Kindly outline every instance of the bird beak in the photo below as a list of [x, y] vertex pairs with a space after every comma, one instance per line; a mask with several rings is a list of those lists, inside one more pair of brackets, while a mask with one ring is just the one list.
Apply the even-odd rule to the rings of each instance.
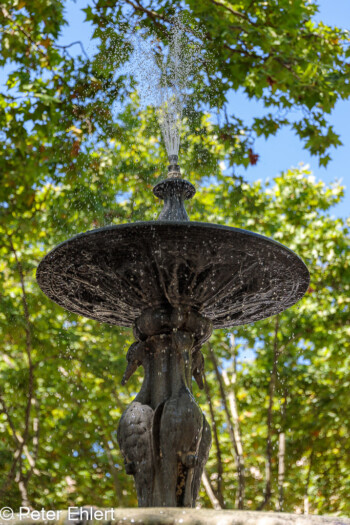
[[200, 390], [203, 390], [204, 386], [203, 380], [203, 376], [200, 370], [198, 368], [193, 371], [193, 376]]
[[132, 361], [134, 362], [129, 362], [126, 369], [122, 379], [121, 384], [124, 386], [131, 376], [137, 369], [140, 363], [137, 361]]

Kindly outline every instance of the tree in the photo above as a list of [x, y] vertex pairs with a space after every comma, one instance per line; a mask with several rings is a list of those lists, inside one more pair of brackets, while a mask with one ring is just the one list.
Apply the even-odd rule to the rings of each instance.
[[[347, 414], [349, 410], [344, 395], [348, 386], [349, 377], [347, 368], [349, 289], [349, 268], [346, 256], [349, 241], [348, 228], [341, 220], [332, 219], [325, 213], [327, 208], [339, 199], [342, 190], [337, 185], [327, 188], [319, 182], [305, 169], [285, 172], [274, 180], [274, 185], [257, 183], [249, 188], [246, 184], [239, 200], [239, 226], [244, 224], [256, 231], [269, 235], [295, 250], [305, 261], [311, 272], [310, 288], [304, 299], [296, 306], [277, 316], [234, 331], [235, 344], [230, 343], [230, 337], [222, 333], [214, 338], [215, 353], [221, 356], [218, 366], [222, 373], [234, 378], [224, 396], [234, 395], [239, 409], [237, 428], [242, 434], [246, 476], [246, 503], [260, 509], [291, 510], [302, 509], [325, 513], [337, 511], [349, 512], [346, 492], [347, 482], [341, 478], [349, 461], [349, 451], [346, 438]], [[231, 207], [235, 201], [237, 191], [231, 189], [217, 197], [218, 208]], [[232, 457], [231, 451], [222, 445], [221, 462], [225, 462], [225, 453]], [[212, 471], [215, 479], [216, 463], [212, 455]], [[235, 423], [233, 410], [231, 424]]]
[[[0, 95], [2, 131], [0, 205], [1, 252], [0, 355], [0, 502], [15, 508], [22, 504], [57, 508], [68, 504], [135, 505], [136, 501], [130, 479], [124, 473], [121, 456], [115, 444], [115, 430], [120, 416], [142, 378], [133, 378], [127, 387], [120, 388], [127, 346], [133, 341], [130, 330], [119, 330], [70, 314], [47, 299], [35, 283], [35, 271], [40, 259], [52, 246], [78, 232], [113, 223], [155, 218], [158, 208], [151, 195], [151, 186], [162, 175], [167, 162], [153, 108], [141, 111], [132, 81], [114, 72], [130, 51], [126, 34], [127, 25], [142, 24], [158, 37], [166, 39], [167, 19], [178, 4], [159, 3], [149, 9], [139, 2], [130, 7], [142, 19], [126, 18], [125, 8], [117, 2], [97, 2], [85, 11], [94, 24], [101, 46], [91, 61], [83, 55], [69, 56], [69, 47], [59, 47], [55, 41], [64, 22], [62, 1], [24, 1], [3, 3], [0, 9], [2, 55], [1, 64], [13, 67], [8, 74], [7, 91]], [[342, 221], [329, 218], [326, 211], [343, 196], [339, 185], [327, 187], [313, 180], [306, 169], [290, 171], [277, 178], [274, 185], [248, 184], [235, 175], [223, 175], [219, 163], [225, 160], [229, 166], [254, 160], [252, 135], [238, 119], [215, 125], [203, 111], [188, 110], [187, 128], [184, 132], [181, 165], [188, 179], [201, 187], [189, 210], [191, 218], [245, 227], [275, 238], [298, 252], [312, 270], [312, 284], [304, 301], [279, 317], [231, 332], [217, 332], [211, 341], [214, 352], [206, 348], [207, 378], [205, 391], [196, 395], [214, 421], [217, 438], [207, 469], [208, 481], [220, 505], [232, 508], [240, 492], [245, 508], [281, 508], [292, 511], [308, 503], [311, 512], [349, 512], [348, 480], [349, 449], [345, 439], [348, 432], [348, 312], [349, 268], [346, 256], [348, 228]], [[306, 107], [307, 147], [326, 161], [326, 149], [338, 140], [328, 132], [322, 137], [320, 114], [329, 112], [338, 98], [347, 96], [345, 33], [325, 26], [310, 27], [314, 5], [298, 1], [289, 6], [289, 19], [282, 15], [287, 6], [281, 1], [272, 6], [242, 4], [235, 15], [233, 7], [206, 2], [189, 3], [189, 29], [194, 19], [206, 25], [203, 41], [205, 73], [194, 78], [193, 109], [200, 109], [200, 101], [210, 101], [213, 108], [223, 108], [228, 89], [242, 86], [251, 96], [260, 97], [266, 105]], [[252, 133], [262, 129], [267, 136], [286, 123], [269, 117], [262, 123], [255, 123]], [[123, 109], [117, 116], [110, 110], [115, 100], [123, 102]], [[276, 443], [280, 443], [280, 468], [278, 477]], [[246, 348], [250, 348], [251, 361], [243, 360]], [[305, 65], [317, 62], [315, 74]], [[202, 492], [201, 504], [209, 504], [206, 494]], [[113, 50], [118, 44], [123, 51], [117, 55]], [[100, 59], [109, 53], [110, 61]]]
[[[252, 2], [248, 0], [237, 2], [223, 2], [219, 0], [187, 0], [188, 30], [200, 41], [203, 48], [201, 67], [195, 82], [196, 89], [192, 102], [196, 111], [206, 103], [215, 111], [225, 108], [230, 90], [242, 89], [249, 98], [260, 100], [267, 109], [266, 115], [254, 119], [250, 127], [240, 119], [239, 114], [227, 116], [213, 128], [222, 143], [228, 145], [230, 163], [247, 165], [256, 163], [258, 156], [253, 152], [254, 138], [261, 135], [268, 137], [275, 134], [284, 126], [289, 126], [295, 131], [311, 154], [319, 156], [320, 164], [326, 165], [330, 159], [329, 147], [341, 145], [339, 137], [326, 120], [326, 115], [330, 113], [339, 98], [347, 98], [349, 94], [348, 48], [349, 38], [348, 32], [316, 22], [312, 19], [318, 9], [317, 2], [296, 1]], [[115, 47], [128, 49], [128, 39], [123, 36], [126, 26], [147, 28], [150, 34], [162, 41], [169, 39], [169, 23], [173, 14], [184, 9], [184, 3], [179, 1], [126, 0], [125, 2], [98, 0], [86, 9], [87, 19], [96, 26], [95, 35], [101, 39], [101, 54], [112, 54]]]

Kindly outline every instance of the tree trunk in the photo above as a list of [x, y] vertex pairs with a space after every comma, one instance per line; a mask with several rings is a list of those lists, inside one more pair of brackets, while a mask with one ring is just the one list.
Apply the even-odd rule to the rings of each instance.
[[271, 485], [272, 481], [272, 456], [273, 452], [272, 439], [273, 428], [272, 430], [273, 414], [273, 402], [275, 391], [277, 376], [277, 367], [279, 354], [278, 347], [278, 341], [277, 337], [279, 328], [279, 317], [277, 314], [275, 321], [273, 356], [273, 365], [270, 377], [269, 388], [269, 400], [267, 418], [267, 434], [266, 457], [265, 483], [264, 498], [258, 509], [260, 511], [269, 503], [272, 493]]
[[284, 483], [285, 471], [285, 433], [281, 432], [279, 435], [279, 448], [278, 455], [279, 459], [278, 468], [278, 493], [279, 495], [277, 508], [278, 512], [283, 510], [284, 494], [283, 487]]
[[210, 481], [207, 475], [205, 470], [204, 469], [202, 476], [202, 480], [204, 487], [213, 507], [216, 511], [222, 508], [220, 504], [220, 503], [216, 497], [212, 488], [211, 485]]
[[[38, 412], [38, 404], [35, 395], [35, 388], [34, 365], [32, 359], [32, 328], [29, 311], [27, 295], [25, 284], [25, 276], [22, 264], [19, 258], [10, 234], [7, 234], [10, 249], [13, 253], [19, 277], [21, 290], [24, 322], [25, 340], [25, 352], [27, 357], [28, 367], [28, 387], [26, 405], [24, 411], [24, 418], [23, 431], [19, 433], [16, 429], [6, 405], [4, 396], [0, 391], [0, 401], [1, 411], [5, 414], [16, 444], [16, 449], [13, 455], [13, 461], [9, 472], [3, 484], [0, 488], [0, 495], [7, 490], [14, 479], [17, 484], [20, 492], [23, 506], [30, 507], [27, 487], [31, 476], [35, 469], [35, 465], [38, 451], [39, 439], [39, 418], [34, 416], [33, 421], [33, 438], [30, 437], [30, 430], [32, 415], [32, 410], [35, 406]], [[23, 474], [23, 455], [27, 458], [29, 464], [29, 468], [26, 475]], [[34, 451], [32, 457], [29, 451], [26, 443], [32, 438]]]
[[309, 498], [308, 494], [310, 481], [311, 472], [313, 463], [314, 451], [313, 443], [312, 446], [311, 453], [310, 455], [308, 472], [306, 481], [304, 497], [304, 514], [309, 514]]
[[230, 437], [233, 448], [234, 455], [238, 476], [238, 488], [237, 505], [238, 509], [243, 509], [244, 507], [245, 480], [244, 465], [241, 461], [241, 457], [235, 435], [232, 421], [230, 413], [228, 406], [228, 402], [224, 386], [223, 378], [219, 370], [215, 354], [211, 345], [209, 344], [210, 357], [213, 364], [216, 375], [218, 382], [227, 422]]

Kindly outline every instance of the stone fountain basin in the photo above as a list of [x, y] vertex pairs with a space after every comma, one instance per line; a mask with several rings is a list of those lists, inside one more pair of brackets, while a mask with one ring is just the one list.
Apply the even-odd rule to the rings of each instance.
[[303, 261], [292, 251], [276, 241], [252, 232], [227, 226], [185, 221], [147, 221], [106, 227], [80, 234], [54, 248], [41, 262], [37, 271], [37, 281], [44, 293], [59, 305], [72, 312], [112, 325], [131, 326], [146, 308], [169, 304], [189, 306], [211, 320], [214, 328], [223, 328], [251, 323], [279, 313], [293, 305], [304, 295], [309, 285], [309, 273]]

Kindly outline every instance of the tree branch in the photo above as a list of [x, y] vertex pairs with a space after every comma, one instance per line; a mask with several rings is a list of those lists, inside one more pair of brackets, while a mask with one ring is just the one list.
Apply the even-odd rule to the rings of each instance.
[[214, 509], [218, 510], [222, 508], [218, 500], [215, 495], [211, 486], [210, 481], [208, 477], [205, 468], [202, 475], [202, 481], [207, 494], [209, 498]]
[[85, 56], [88, 60], [90, 60], [89, 56], [87, 54], [83, 45], [81, 41], [75, 41], [67, 45], [62, 45], [54, 44], [53, 46], [57, 48], [63, 49], [65, 50], [75, 45], [80, 45], [82, 51]]
[[278, 448], [278, 460], [279, 458], [278, 467], [278, 502], [277, 509], [280, 513], [283, 511], [284, 495], [284, 490], [285, 468], [285, 433], [281, 432], [279, 435]]
[[[285, 437], [286, 419], [286, 415], [287, 399], [288, 393], [285, 387], [283, 397], [284, 399], [281, 408], [282, 430], [279, 434], [279, 441], [278, 456], [279, 460], [278, 467], [278, 499], [277, 510], [281, 512], [283, 511], [284, 501], [284, 492], [285, 470]], [[281, 354], [281, 349], [278, 353]]]
[[27, 403], [25, 413], [25, 423], [23, 435], [23, 441], [25, 444], [28, 438], [31, 406], [33, 402], [34, 380], [34, 368], [32, 360], [32, 348], [31, 325], [26, 291], [25, 287], [23, 267], [19, 260], [10, 235], [8, 235], [11, 249], [14, 255], [20, 279], [22, 294], [22, 301], [24, 313], [26, 340], [25, 349], [27, 356], [29, 369], [28, 370], [28, 386]]
[[37, 411], [37, 415], [33, 419], [33, 436], [32, 440], [33, 448], [33, 454], [31, 455], [26, 445], [24, 447], [24, 452], [27, 458], [30, 468], [26, 475], [26, 482], [28, 483], [33, 473], [40, 476], [40, 471], [36, 468], [36, 464], [38, 456], [39, 446], [40, 421], [39, 414], [37, 399], [33, 399], [33, 403], [35, 406]]
[[232, 383], [229, 379], [226, 370], [222, 370], [222, 374], [226, 387], [229, 388], [228, 395], [229, 404], [232, 418], [233, 422], [233, 430], [235, 438], [237, 445], [237, 451], [239, 458], [239, 462], [242, 473], [242, 477], [244, 478], [245, 469], [244, 460], [243, 447], [240, 429], [239, 418], [238, 414], [237, 403], [235, 393], [232, 387]]
[[255, 25], [254, 23], [250, 21], [250, 20], [247, 16], [240, 12], [235, 10], [229, 6], [221, 3], [216, 0], [209, 0], [211, 3], [224, 9], [232, 14], [236, 17], [240, 18], [248, 22], [253, 25]]
[[[235, 394], [234, 387], [236, 380], [236, 351], [234, 347], [234, 342], [232, 343], [231, 352], [233, 349], [234, 359], [234, 372], [231, 381], [229, 379], [226, 370], [222, 370], [222, 374], [227, 390], [228, 388], [228, 397], [232, 420], [233, 420], [233, 429], [235, 440], [237, 444], [237, 451], [239, 458], [239, 462], [243, 480], [245, 479], [245, 470], [243, 448], [239, 419], [238, 413], [236, 396]], [[244, 492], [243, 495], [244, 498]]]
[[47, 58], [47, 54], [39, 47], [39, 45], [24, 28], [17, 23], [10, 14], [5, 7], [1, 7], [1, 11], [5, 19], [6, 19], [12, 22], [17, 29], [29, 40], [31, 44], [35, 46], [40, 53]]
[[0, 390], [0, 404], [2, 408], [1, 412], [5, 414], [12, 433], [12, 435], [17, 446], [20, 444], [20, 439], [17, 435], [16, 429], [10, 414], [9, 410], [5, 402], [2, 392]]
[[[149, 9], [145, 7], [137, 0], [136, 0], [136, 4], [133, 0], [125, 0], [125, 2], [132, 7], [136, 12], [140, 12], [150, 17], [153, 21], [155, 26], [166, 36], [168, 36], [167, 32], [163, 26], [158, 20], [159, 19], [165, 22], [169, 22], [169, 20], [161, 14]], [[102, 8], [95, 3], [95, 8], [100, 9]]]

